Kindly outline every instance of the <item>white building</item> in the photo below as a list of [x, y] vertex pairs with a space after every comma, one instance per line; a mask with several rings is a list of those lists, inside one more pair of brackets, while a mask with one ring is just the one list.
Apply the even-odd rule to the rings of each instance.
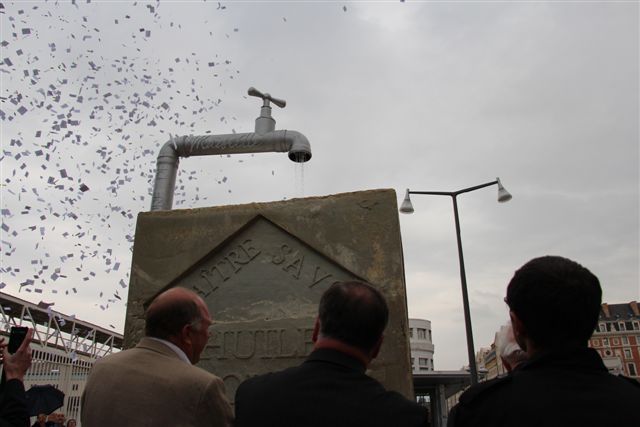
[[434, 352], [434, 346], [432, 342], [431, 321], [422, 319], [409, 319], [410, 349], [411, 356], [412, 374], [418, 374], [428, 372], [434, 370], [433, 358]]

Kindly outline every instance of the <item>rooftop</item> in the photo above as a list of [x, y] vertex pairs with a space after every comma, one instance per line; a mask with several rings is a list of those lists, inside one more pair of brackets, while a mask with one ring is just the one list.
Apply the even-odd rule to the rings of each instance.
[[640, 308], [635, 300], [628, 303], [612, 304], [603, 303], [599, 315], [599, 320], [604, 320], [613, 321], [617, 320], [640, 319]]

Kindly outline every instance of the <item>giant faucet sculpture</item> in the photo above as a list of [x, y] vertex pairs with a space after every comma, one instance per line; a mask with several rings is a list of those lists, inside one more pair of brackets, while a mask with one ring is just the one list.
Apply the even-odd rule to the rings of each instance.
[[175, 137], [166, 142], [160, 150], [157, 160], [157, 168], [152, 198], [151, 211], [166, 210], [171, 210], [179, 161], [179, 157], [212, 155], [269, 152], [287, 152], [290, 160], [301, 163], [310, 160], [311, 156], [310, 144], [306, 137], [300, 132], [288, 130], [275, 130], [275, 120], [271, 117], [271, 102], [283, 109], [286, 105], [286, 101], [274, 98], [268, 93], [263, 93], [252, 87], [248, 91], [248, 95], [262, 98], [263, 102], [260, 115], [255, 121], [255, 132], [235, 134]]

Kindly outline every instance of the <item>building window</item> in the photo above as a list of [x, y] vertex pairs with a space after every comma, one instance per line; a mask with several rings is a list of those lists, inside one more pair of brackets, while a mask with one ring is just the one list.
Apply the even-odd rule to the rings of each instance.
[[417, 335], [418, 339], [426, 339], [426, 329], [420, 328], [418, 328], [417, 331]]
[[619, 329], [620, 331], [624, 331], [626, 330], [624, 322], [619, 322]]
[[625, 348], [624, 351], [624, 355], [626, 359], [631, 359], [631, 350]]
[[636, 367], [634, 363], [629, 363], [627, 364], [629, 376], [633, 376], [633, 377], [637, 376], [637, 374]]
[[633, 321], [633, 329], [636, 330], [640, 330], [640, 322], [636, 321]]
[[598, 347], [600, 345], [600, 341], [598, 339], [594, 339], [592, 340], [592, 344], [594, 347]]
[[424, 366], [428, 366], [428, 359], [426, 358], [419, 358], [419, 364], [421, 367]]
[[608, 338], [603, 338], [603, 345], [605, 346], [609, 346], [609, 342]]
[[606, 331], [605, 324], [603, 323], [599, 323], [599, 330], [600, 332], [604, 332]]
[[409, 332], [410, 338], [414, 338], [413, 332], [413, 328], [409, 328]]
[[629, 345], [629, 341], [627, 336], [623, 336], [622, 339], [623, 346], [624, 345]]
[[432, 334], [431, 330], [428, 330], [429, 336], [429, 341], [432, 342]]
[[415, 360], [415, 358], [413, 357], [411, 357], [411, 363], [412, 369], [414, 368]]
[[620, 342], [618, 338], [613, 338], [612, 340], [612, 344], [615, 345], [619, 345]]

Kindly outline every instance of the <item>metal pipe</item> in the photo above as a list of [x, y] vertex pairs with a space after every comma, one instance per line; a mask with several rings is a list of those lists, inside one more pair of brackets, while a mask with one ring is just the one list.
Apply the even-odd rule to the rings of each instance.
[[307, 162], [311, 157], [310, 141], [300, 132], [288, 130], [280, 130], [260, 134], [254, 133], [175, 137], [164, 144], [159, 153], [157, 160], [157, 169], [152, 198], [151, 211], [168, 210], [172, 208], [173, 197], [179, 161], [179, 157], [201, 156], [209, 155], [271, 152], [287, 152], [291, 160], [297, 162]]
[[470, 366], [471, 385], [477, 384], [478, 380], [473, 337], [468, 294], [466, 277], [462, 247], [460, 225], [457, 202], [457, 194], [452, 194], [457, 241], [458, 248], [459, 262], [464, 314], [469, 362]]

